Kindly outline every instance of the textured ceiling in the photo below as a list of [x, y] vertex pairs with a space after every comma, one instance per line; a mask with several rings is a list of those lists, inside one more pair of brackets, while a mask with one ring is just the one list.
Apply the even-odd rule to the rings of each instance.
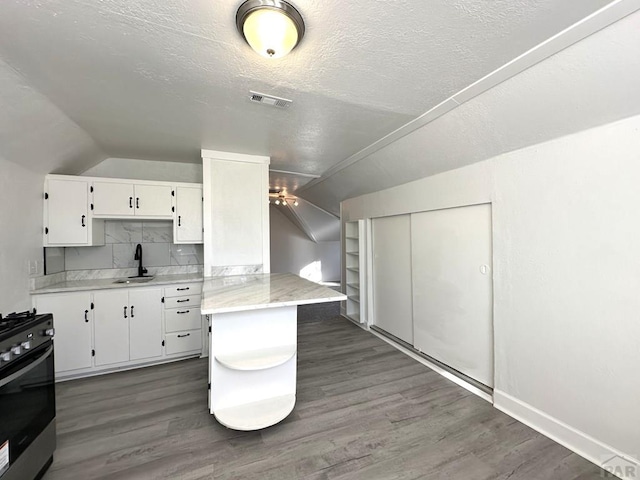
[[[308, 28], [301, 45], [283, 60], [266, 60], [251, 51], [235, 30], [234, 15], [241, 1], [219, 0], [3, 0], [0, 4], [0, 57], [89, 134], [109, 156], [198, 162], [200, 148], [270, 155], [273, 168], [319, 174], [409, 121], [461, 89], [606, 4], [609, 0], [585, 0], [569, 2], [561, 0], [348, 0], [295, 0]], [[295, 103], [286, 111], [248, 103], [247, 91], [255, 90], [292, 99]], [[272, 174], [272, 182], [293, 190], [308, 179]]]
[[105, 158], [105, 154], [101, 151], [89, 135], [73, 122], [57, 107], [41, 94], [29, 86], [21, 76], [8, 65], [0, 60], [0, 157], [42, 174], [62, 170], [77, 170], [89, 167]]
[[337, 214], [340, 201], [475, 163], [504, 153], [631, 116], [640, 115], [640, 90], [636, 87], [640, 82], [640, 12], [636, 12], [564, 50], [465, 103], [446, 114], [303, 191], [304, 198]]

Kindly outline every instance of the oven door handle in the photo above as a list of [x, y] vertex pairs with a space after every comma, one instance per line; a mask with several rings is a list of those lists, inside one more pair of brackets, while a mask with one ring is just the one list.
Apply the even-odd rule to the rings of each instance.
[[27, 373], [35, 368], [47, 359], [53, 352], [53, 345], [47, 349], [45, 353], [36, 360], [18, 371], [12, 374], [7, 377], [0, 380], [0, 388], [4, 386], [13, 381], [19, 377]]

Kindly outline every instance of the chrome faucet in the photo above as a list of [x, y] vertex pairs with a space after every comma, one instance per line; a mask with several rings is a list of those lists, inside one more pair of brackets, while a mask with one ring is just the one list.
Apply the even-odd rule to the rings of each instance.
[[142, 246], [141, 244], [137, 244], [135, 252], [134, 259], [139, 261], [138, 270], [138, 277], [143, 277], [146, 272], [147, 274], [147, 269], [143, 268], [142, 261]]

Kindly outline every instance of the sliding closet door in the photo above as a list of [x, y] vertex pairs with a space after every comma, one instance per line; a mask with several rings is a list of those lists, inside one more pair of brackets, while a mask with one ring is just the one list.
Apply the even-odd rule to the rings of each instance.
[[410, 215], [400, 215], [388, 217], [372, 219], [373, 265], [373, 291], [374, 325], [410, 344], [413, 344], [411, 280]]
[[415, 348], [487, 386], [493, 387], [493, 350], [491, 209], [489, 204], [478, 205], [412, 214], [411, 225], [414, 338]]

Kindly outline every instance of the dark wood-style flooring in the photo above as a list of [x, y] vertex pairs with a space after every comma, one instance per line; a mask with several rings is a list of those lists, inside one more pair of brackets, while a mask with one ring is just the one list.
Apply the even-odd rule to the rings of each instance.
[[338, 316], [337, 304], [299, 307], [298, 395], [295, 410], [283, 423], [258, 432], [235, 432], [219, 425], [207, 411], [207, 360], [199, 359], [57, 384], [58, 450], [45, 480], [136, 479], [258, 479], [262, 480], [315, 479], [440, 479], [581, 480], [602, 478], [599, 468], [497, 410], [483, 400], [447, 380], [368, 333]]

